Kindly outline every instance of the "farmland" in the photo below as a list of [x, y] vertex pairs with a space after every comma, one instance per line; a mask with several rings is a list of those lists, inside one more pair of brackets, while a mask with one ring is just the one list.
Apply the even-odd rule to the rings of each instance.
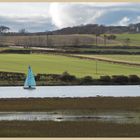
[[[38, 46], [56, 46], [54, 47], [61, 46], [69, 46], [86, 45], [96, 45], [96, 36], [92, 34], [91, 35], [85, 34], [73, 34], [71, 35], [39, 35], [22, 36], [4, 36], [0, 37], [0, 40], [1, 44], [14, 45], [20, 45], [22, 44]], [[104, 44], [104, 40], [102, 36], [100, 36], [99, 35], [98, 40], [99, 45], [103, 45]], [[109, 40], [108, 43], [108, 45], [112, 45], [116, 43], [120, 44], [119, 43], [119, 42], [111, 40]]]
[[[38, 46], [44, 47], [49, 46], [57, 47], [64, 46], [62, 47], [69, 46], [73, 46], [88, 45], [95, 46], [96, 44], [96, 36], [93, 34], [72, 34], [70, 35], [37, 35], [19, 36], [1, 36], [0, 39], [0, 44], [9, 45], [21, 45]], [[116, 37], [116, 39], [112, 40], [106, 40], [106, 46], [124, 46], [126, 45], [125, 41], [128, 37], [130, 40], [129, 46], [140, 46], [140, 40], [139, 42], [140, 35], [138, 34], [114, 34]], [[101, 34], [101, 35], [97, 37], [97, 45], [100, 46], [105, 46], [104, 43], [104, 34]], [[111, 34], [105, 34], [108, 36]]]
[[[140, 59], [139, 55], [127, 55], [130, 54], [140, 54], [139, 41], [140, 34], [115, 34], [116, 38], [115, 40], [106, 40], [106, 46], [104, 46], [104, 36], [100, 35], [97, 39], [95, 35], [89, 34], [73, 34], [69, 35], [44, 35], [10, 36], [2, 36], [0, 39], [1, 43], [5, 43], [6, 47], [1, 47], [0, 52], [5, 51], [4, 53], [8, 53], [5, 50], [8, 50], [10, 54], [0, 54], [0, 71], [16, 72], [20, 72], [27, 73], [27, 65], [31, 65], [35, 74], [39, 73], [54, 74], [60, 74], [66, 71], [69, 73], [78, 77], [83, 77], [88, 75], [94, 78], [98, 78], [103, 75], [111, 75], [109, 76], [116, 75], [140, 75], [139, 71], [140, 71], [139, 61]], [[44, 50], [36, 52], [35, 47], [49, 48], [47, 49], [53, 48], [55, 53], [59, 50], [62, 53], [58, 55], [50, 54]], [[66, 57], [65, 51], [68, 53], [77, 53], [76, 56], [81, 56], [86, 58], [84, 59], [68, 57], [68, 54]], [[13, 53], [17, 53], [28, 50], [35, 51], [31, 54], [12, 54], [11, 52], [16, 51]], [[130, 38], [130, 42], [129, 46], [124, 46], [123, 42], [126, 38]], [[105, 61], [98, 61], [86, 59], [87, 58], [101, 59]], [[131, 65], [123, 65], [121, 62], [129, 63]], [[37, 53], [46, 53], [48, 54], [35, 54]], [[7, 47], [9, 46], [13, 46], [16, 45], [16, 47]], [[96, 38], [98, 45], [96, 47]], [[106, 61], [107, 60], [112, 61], [112, 63]], [[114, 55], [108, 55], [110, 54], [116, 54]], [[118, 63], [113, 63], [117, 61]], [[126, 55], [119, 55], [124, 54]]]
[[130, 45], [137, 46], [139, 46], [140, 44], [140, 39], [139, 41], [140, 37], [140, 34], [116, 34], [117, 38], [117, 40], [122, 42], [124, 40], [127, 38], [131, 39], [130, 40]]
[[[130, 39], [129, 44], [129, 46], [140, 46], [140, 39], [139, 41], [140, 37], [140, 34], [131, 34], [133, 33], [129, 34], [126, 33], [122, 34], [114, 34], [116, 37], [115, 42], [116, 40], [116, 46], [117, 44], [121, 46], [125, 45], [125, 40], [129, 38]], [[102, 35], [101, 35], [102, 37], [104, 36]], [[108, 33], [107, 35], [109, 35]]]
[[[70, 72], [68, 73], [78, 76], [76, 77], [81, 77], [89, 75], [96, 78], [102, 75], [128, 75], [133, 74], [140, 75], [140, 67], [136, 67], [127, 65], [115, 64], [106, 62], [96, 61], [98, 62], [92, 60], [88, 60], [76, 58], [69, 57], [60, 55], [46, 54], [45, 55], [41, 54], [0, 54], [0, 71], [18, 72], [22, 72], [26, 73], [28, 65], [31, 65], [35, 74], [39, 73], [56, 74], [60, 74], [64, 72], [65, 71]], [[96, 65], [97, 67], [97, 74], [96, 71]]]

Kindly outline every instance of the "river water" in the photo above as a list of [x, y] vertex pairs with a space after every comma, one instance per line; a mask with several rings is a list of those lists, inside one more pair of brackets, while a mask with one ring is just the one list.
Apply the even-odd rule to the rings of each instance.
[[123, 96], [121, 97], [132, 96], [140, 96], [140, 86], [134, 86], [128, 85], [130, 86], [37, 86], [36, 89], [32, 90], [27, 89], [23, 89], [23, 87], [0, 87], [0, 98], [29, 98], [29, 97], [33, 98], [56, 97], [87, 97], [104, 96], [111, 96], [118, 97]]
[[101, 112], [95, 113], [94, 110], [91, 114], [91, 112], [86, 112], [80, 113], [73, 111], [72, 112], [74, 113], [68, 112], [59, 111], [55, 112], [0, 112], [0, 121], [56, 121], [60, 122], [65, 121], [101, 121], [108, 122], [123, 123], [127, 123], [140, 124], [140, 113], [136, 112]]
[[[0, 87], [0, 98], [34, 98], [55, 97], [89, 97], [104, 96], [123, 97], [132, 96], [130, 97], [136, 96], [136, 97], [140, 96], [140, 86], [37, 86], [36, 89], [32, 90], [23, 89], [23, 87]], [[93, 110], [91, 112], [87, 111], [84, 112], [83, 110], [78, 112], [68, 110], [68, 112], [61, 111], [45, 112], [0, 112], [0, 121], [11, 121], [15, 120], [26, 121], [74, 121], [103, 121], [119, 123], [140, 123], [140, 113], [138, 112], [98, 112], [98, 113]]]

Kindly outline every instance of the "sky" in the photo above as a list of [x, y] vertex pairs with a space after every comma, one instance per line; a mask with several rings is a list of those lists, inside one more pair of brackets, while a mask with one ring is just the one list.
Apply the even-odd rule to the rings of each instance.
[[84, 3], [80, 2], [78, 3], [66, 2], [68, 3], [62, 2], [57, 3], [53, 2], [36, 2], [32, 3], [26, 2], [17, 2], [13, 3], [7, 2], [0, 2], [0, 25], [4, 25], [10, 27], [11, 31], [18, 31], [23, 28], [30, 32], [37, 32], [48, 31], [69, 27], [88, 24], [92, 24], [113, 25], [118, 25], [123, 26], [128, 25], [132, 23], [139, 23], [140, 21], [140, 3], [127, 3], [129, 2], [124, 3], [107, 2], [106, 3], [100, 2]]

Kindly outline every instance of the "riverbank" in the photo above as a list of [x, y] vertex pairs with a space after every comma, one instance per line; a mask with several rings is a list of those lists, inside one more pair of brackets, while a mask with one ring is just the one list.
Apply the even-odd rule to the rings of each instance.
[[94, 122], [89, 121], [79, 122], [62, 122], [42, 121], [36, 121], [32, 122], [24, 121], [2, 121], [4, 122], [0, 122], [0, 137], [139, 137], [140, 135], [140, 131], [139, 133], [140, 127], [140, 125], [136, 124], [120, 124], [103, 122], [93, 121]]
[[140, 97], [88, 97], [86, 98], [22, 98], [4, 99], [0, 99], [0, 111], [37, 111], [41, 112], [49, 111], [64, 110], [79, 110], [84, 111], [82, 110], [99, 111], [140, 111]]

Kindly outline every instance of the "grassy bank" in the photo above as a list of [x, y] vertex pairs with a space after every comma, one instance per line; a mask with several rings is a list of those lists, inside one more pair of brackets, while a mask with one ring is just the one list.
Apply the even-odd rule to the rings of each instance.
[[15, 121], [9, 122], [3, 121], [5, 122], [0, 122], [0, 137], [139, 137], [140, 135], [140, 131], [139, 133], [140, 127], [140, 125], [132, 124], [120, 124], [101, 122], [97, 122], [99, 121], [93, 122], [90, 121], [88, 122], [47, 122], [43, 121], [39, 122], [33, 122], [19, 121]]
[[0, 111], [46, 111], [65, 110], [70, 110], [77, 109], [82, 111], [83, 110], [103, 111], [113, 110], [124, 111], [140, 111], [140, 97], [91, 97], [87, 98], [42, 98], [44, 99], [39, 98], [19, 99], [0, 99]]

